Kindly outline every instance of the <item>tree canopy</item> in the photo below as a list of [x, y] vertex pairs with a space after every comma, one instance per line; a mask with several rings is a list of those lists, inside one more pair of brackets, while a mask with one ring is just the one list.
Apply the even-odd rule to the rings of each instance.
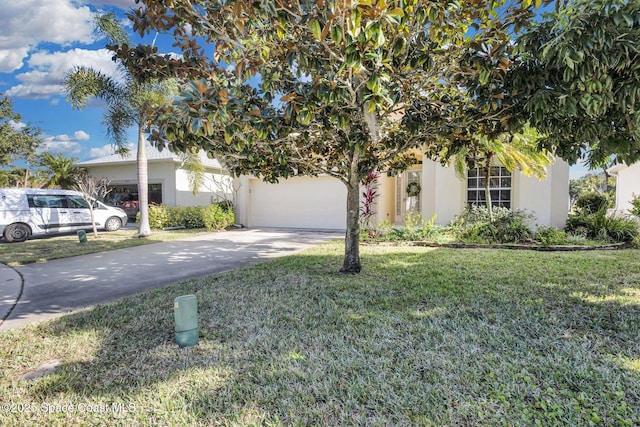
[[21, 115], [14, 111], [11, 99], [0, 94], [0, 167], [5, 167], [11, 164], [16, 160], [29, 160], [35, 153], [36, 148], [41, 144], [41, 129], [27, 124], [21, 123]]
[[545, 147], [556, 150], [564, 159], [574, 162], [585, 154], [590, 165], [596, 165], [614, 154], [619, 161], [631, 163], [640, 159], [640, 41], [640, 2], [623, 0], [568, 0], [557, 12], [546, 15], [536, 28], [520, 37], [518, 41], [519, 48], [528, 59], [523, 67], [518, 83], [526, 96], [526, 109], [530, 115], [531, 122], [545, 137], [542, 141]]
[[347, 187], [347, 234], [342, 272], [360, 272], [358, 212], [359, 182], [372, 171], [394, 174], [417, 160], [408, 149], [427, 146], [443, 131], [463, 134], [473, 120], [459, 112], [469, 96], [454, 78], [460, 71], [460, 59], [472, 48], [508, 38], [508, 32], [526, 24], [541, 1], [449, 1], [441, 2], [368, 0], [350, 1], [325, 0], [305, 1], [161, 1], [141, 0], [142, 6], [131, 16], [135, 30], [143, 34], [150, 31], [171, 32], [183, 57], [159, 56], [154, 46], [113, 46], [131, 72], [141, 77], [178, 76], [190, 81], [179, 102], [167, 114], [162, 125], [153, 132], [152, 138], [182, 152], [194, 146], [220, 155], [234, 173], [258, 175], [270, 181], [289, 176], [326, 174], [341, 180]]

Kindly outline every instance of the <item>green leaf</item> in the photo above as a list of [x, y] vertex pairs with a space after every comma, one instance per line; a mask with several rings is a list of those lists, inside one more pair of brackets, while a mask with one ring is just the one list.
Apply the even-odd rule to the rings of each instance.
[[339, 45], [342, 41], [343, 37], [342, 30], [341, 26], [338, 24], [334, 24], [331, 28], [331, 37], [335, 44]]
[[316, 19], [312, 19], [309, 24], [313, 35], [317, 40], [321, 40], [322, 32], [322, 30], [320, 22]]

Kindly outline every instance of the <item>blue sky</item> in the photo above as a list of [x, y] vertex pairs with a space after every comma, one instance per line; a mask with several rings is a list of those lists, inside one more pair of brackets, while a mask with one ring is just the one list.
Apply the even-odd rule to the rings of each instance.
[[[0, 9], [0, 92], [12, 99], [15, 111], [22, 115], [23, 120], [42, 129], [45, 136], [45, 149], [54, 153], [61, 153], [84, 160], [112, 154], [114, 149], [109, 142], [102, 121], [103, 108], [96, 103], [81, 111], [73, 110], [65, 98], [62, 82], [66, 72], [78, 65], [90, 66], [111, 75], [116, 75], [116, 68], [111, 58], [112, 54], [104, 48], [105, 40], [100, 40], [94, 31], [92, 16], [95, 12], [115, 12], [126, 26], [131, 27], [124, 14], [135, 6], [134, 0], [1, 0]], [[129, 139], [135, 142], [136, 134], [132, 128]]]
[[[134, 0], [0, 0], [0, 88], [0, 92], [12, 99], [15, 111], [22, 115], [23, 120], [42, 129], [45, 136], [45, 149], [55, 154], [59, 153], [85, 160], [113, 154], [113, 149], [101, 124], [103, 111], [99, 104], [90, 106], [81, 111], [73, 110], [65, 98], [62, 81], [66, 72], [76, 65], [90, 66], [111, 75], [115, 75], [116, 69], [109, 52], [104, 48], [105, 40], [100, 40], [94, 32], [92, 16], [95, 12], [113, 12], [121, 18], [124, 25], [131, 27], [124, 14], [136, 6]], [[577, 178], [587, 172], [586, 167], [574, 166], [571, 173], [571, 178]], [[169, 52], [171, 45], [160, 38], [158, 44], [160, 49]], [[137, 136], [132, 128], [129, 138], [133, 143]], [[133, 41], [141, 40], [132, 36]], [[151, 35], [146, 42], [151, 43]]]

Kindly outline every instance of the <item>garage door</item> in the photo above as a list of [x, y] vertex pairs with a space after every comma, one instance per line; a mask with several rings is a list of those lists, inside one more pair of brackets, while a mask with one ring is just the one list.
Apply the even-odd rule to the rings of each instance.
[[344, 230], [346, 226], [346, 188], [344, 184], [335, 178], [325, 177], [296, 177], [281, 181], [277, 184], [266, 183], [260, 180], [250, 180], [250, 226], [329, 229], [337, 229]]

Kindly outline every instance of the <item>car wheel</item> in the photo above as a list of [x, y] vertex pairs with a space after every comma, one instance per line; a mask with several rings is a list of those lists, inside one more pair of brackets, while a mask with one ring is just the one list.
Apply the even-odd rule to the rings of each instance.
[[122, 225], [122, 221], [119, 218], [115, 217], [110, 217], [106, 220], [105, 225], [105, 230], [108, 231], [116, 231], [120, 229]]
[[3, 235], [7, 242], [22, 242], [28, 239], [31, 234], [31, 228], [25, 224], [15, 223], [17, 224], [11, 224], [5, 228]]

